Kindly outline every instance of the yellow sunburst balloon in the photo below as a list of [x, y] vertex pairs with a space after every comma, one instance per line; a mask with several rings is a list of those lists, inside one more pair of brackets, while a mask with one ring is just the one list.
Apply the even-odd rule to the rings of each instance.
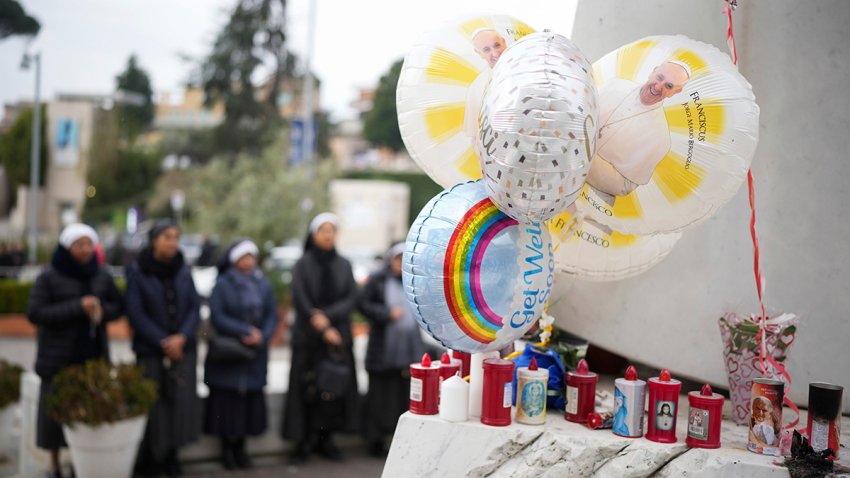
[[652, 36], [626, 45], [608, 54], [594, 64], [594, 77], [599, 92], [600, 124], [595, 154], [585, 186], [576, 203], [577, 207], [589, 217], [618, 231], [636, 234], [648, 234], [677, 231], [706, 219], [715, 212], [734, 195], [744, 180], [757, 145], [759, 110], [750, 86], [727, 55], [713, 46], [681, 36]]
[[625, 279], [639, 274], [651, 268], [667, 256], [681, 237], [681, 233], [658, 234], [645, 236], [625, 234], [615, 231], [592, 220], [583, 220], [580, 214], [563, 212], [546, 223], [551, 235], [554, 246], [555, 272], [585, 280], [602, 282]]
[[400, 130], [407, 149], [411, 156], [434, 181], [447, 188], [459, 183], [481, 178], [481, 169], [472, 142], [478, 133], [478, 115], [485, 88], [490, 79], [490, 72], [503, 51], [524, 36], [534, 32], [528, 25], [512, 17], [501, 15], [477, 15], [462, 18], [425, 34], [406, 56], [397, 88], [397, 105]]

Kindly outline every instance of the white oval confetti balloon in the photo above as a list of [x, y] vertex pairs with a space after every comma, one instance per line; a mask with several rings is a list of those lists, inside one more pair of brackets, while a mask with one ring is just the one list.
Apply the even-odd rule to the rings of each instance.
[[496, 205], [508, 215], [522, 222], [544, 221], [552, 218], [574, 202], [584, 183], [594, 152], [597, 118], [597, 103], [591, 65], [582, 52], [567, 38], [551, 32], [529, 34], [507, 49], [493, 69], [493, 77], [485, 93], [479, 118], [479, 136], [474, 146], [483, 162], [484, 182], [489, 195]]

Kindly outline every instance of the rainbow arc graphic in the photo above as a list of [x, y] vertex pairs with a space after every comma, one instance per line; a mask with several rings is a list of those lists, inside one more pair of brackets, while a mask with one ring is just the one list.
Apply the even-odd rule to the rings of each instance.
[[493, 239], [502, 231], [512, 226], [517, 226], [518, 222], [501, 212], [490, 199], [486, 198], [475, 204], [458, 223], [448, 245], [444, 262], [444, 291], [450, 313], [458, 327], [468, 336], [474, 340], [483, 344], [488, 344], [494, 341], [503, 324], [503, 318], [491, 309], [485, 301], [481, 280], [481, 269], [486, 251]]

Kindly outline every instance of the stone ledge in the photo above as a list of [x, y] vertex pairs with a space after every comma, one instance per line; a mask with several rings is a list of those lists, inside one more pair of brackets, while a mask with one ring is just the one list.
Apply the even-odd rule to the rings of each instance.
[[[773, 464], [778, 458], [754, 454], [746, 450], [747, 428], [734, 425], [731, 421], [723, 421], [722, 448], [714, 450], [690, 449], [685, 444], [684, 416], [680, 414], [677, 434], [679, 441], [674, 444], [659, 444], [643, 438], [631, 439], [616, 436], [609, 430], [591, 430], [584, 426], [566, 421], [560, 413], [550, 414], [544, 426], [529, 426], [515, 423], [508, 427], [489, 427], [474, 421], [451, 423], [440, 420], [437, 416], [421, 416], [407, 413], [400, 418], [383, 474], [384, 477], [545, 477], [590, 476], [623, 478], [652, 476], [673, 477], [718, 477], [735, 476], [762, 477], [789, 476], [787, 469]], [[846, 466], [850, 461], [846, 447], [842, 447], [840, 464]], [[848, 430], [850, 419], [843, 417], [843, 429]], [[687, 411], [687, 399], [683, 397], [681, 403]], [[805, 423], [805, 414], [800, 423]]]

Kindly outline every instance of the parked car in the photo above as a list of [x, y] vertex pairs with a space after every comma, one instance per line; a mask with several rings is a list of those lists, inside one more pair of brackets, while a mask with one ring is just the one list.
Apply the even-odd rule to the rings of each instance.
[[292, 270], [295, 264], [301, 257], [303, 253], [303, 247], [300, 243], [293, 241], [279, 247], [273, 247], [263, 263], [263, 267], [268, 275], [277, 275], [280, 280], [285, 284], [290, 284], [292, 276]]
[[204, 242], [204, 237], [200, 234], [195, 234], [185, 233], [180, 235], [180, 248], [188, 265], [194, 265], [202, 253]]

